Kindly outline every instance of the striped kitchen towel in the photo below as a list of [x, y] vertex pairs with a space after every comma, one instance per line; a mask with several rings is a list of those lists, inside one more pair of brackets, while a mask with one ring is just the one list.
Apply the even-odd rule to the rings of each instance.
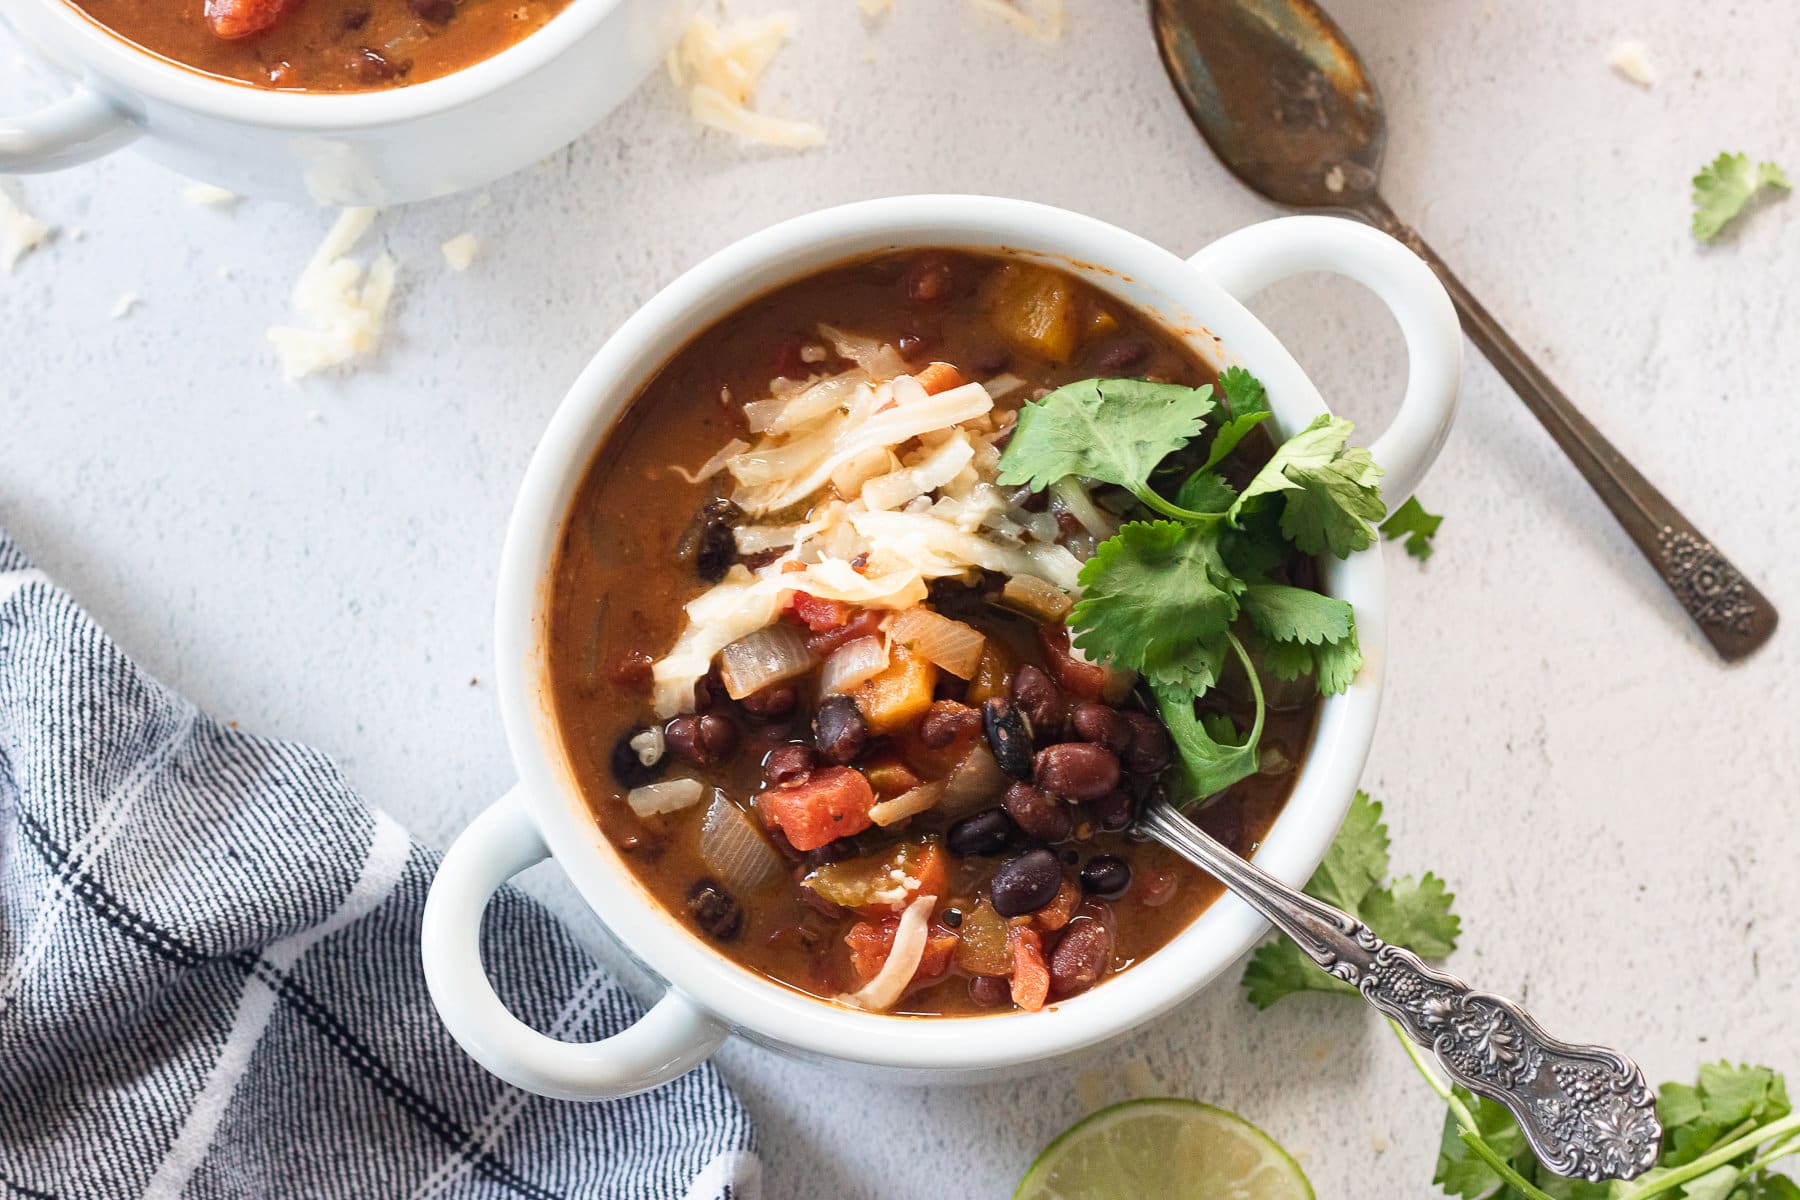
[[[646, 1096], [590, 1106], [546, 1100], [502, 1084], [463, 1055], [433, 1015], [417, 946], [421, 912], [438, 857], [360, 799], [331, 761], [307, 747], [242, 734], [211, 718], [146, 675], [0, 533], [0, 1197], [274, 1197], [693, 1198], [754, 1198], [761, 1173], [746, 1112], [710, 1066]], [[490, 906], [483, 934], [495, 986], [525, 1021], [570, 1040], [597, 1039], [635, 1019], [641, 1010], [538, 904], [508, 888]]]

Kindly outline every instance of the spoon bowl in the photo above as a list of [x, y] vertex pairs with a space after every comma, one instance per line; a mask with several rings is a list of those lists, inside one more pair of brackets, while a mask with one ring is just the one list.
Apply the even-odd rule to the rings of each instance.
[[1430, 265], [1452, 298], [1463, 327], [1579, 470], [1651, 564], [1681, 607], [1722, 659], [1735, 662], [1767, 642], [1777, 624], [1776, 610], [1752, 583], [1585, 418], [1419, 235], [1396, 216], [1379, 193], [1379, 170], [1386, 137], [1385, 115], [1378, 91], [1353, 46], [1312, 0], [1150, 0], [1151, 23], [1166, 71], [1192, 120], [1222, 163], [1246, 185], [1274, 202], [1296, 209], [1338, 211], [1359, 217], [1401, 241]]

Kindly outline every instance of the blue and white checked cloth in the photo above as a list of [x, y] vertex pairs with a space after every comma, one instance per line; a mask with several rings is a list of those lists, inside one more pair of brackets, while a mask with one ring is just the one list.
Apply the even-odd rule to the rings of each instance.
[[[417, 946], [421, 912], [438, 857], [360, 799], [332, 763], [313, 749], [242, 734], [205, 715], [143, 673], [0, 532], [0, 1196], [69, 1200], [87, 1197], [472, 1198], [543, 1200], [564, 1197], [748, 1200], [759, 1192], [760, 1167], [747, 1114], [710, 1066], [654, 1093], [608, 1104], [578, 1105], [536, 1098], [494, 1079], [461, 1053], [438, 1022], [428, 999]], [[533, 900], [507, 888], [491, 904], [482, 934], [496, 987], [525, 1021], [573, 1041], [599, 1038], [637, 1018], [640, 1009]]]

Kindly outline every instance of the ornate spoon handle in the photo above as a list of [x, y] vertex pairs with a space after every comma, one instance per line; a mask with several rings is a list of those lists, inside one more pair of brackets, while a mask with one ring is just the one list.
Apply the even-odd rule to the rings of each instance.
[[1215, 876], [1293, 940], [1324, 970], [1357, 987], [1364, 999], [1437, 1056], [1445, 1071], [1466, 1088], [1505, 1105], [1518, 1121], [1539, 1161], [1557, 1174], [1594, 1180], [1634, 1178], [1657, 1162], [1663, 1130], [1654, 1112], [1654, 1096], [1637, 1064], [1610, 1048], [1569, 1044], [1548, 1036], [1523, 1008], [1508, 999], [1475, 990], [1456, 977], [1427, 965], [1409, 950], [1383, 942], [1368, 927], [1340, 910], [1284, 885], [1215, 841], [1165, 802], [1150, 804], [1137, 827]]
[[1747, 657], [1773, 634], [1778, 614], [1766, 597], [1654, 486], [1587, 420], [1415, 231], [1397, 217], [1379, 196], [1371, 194], [1357, 209], [1358, 215], [1409, 247], [1429, 265], [1450, 294], [1466, 332], [1567, 455], [1649, 561], [1690, 618], [1725, 661]]

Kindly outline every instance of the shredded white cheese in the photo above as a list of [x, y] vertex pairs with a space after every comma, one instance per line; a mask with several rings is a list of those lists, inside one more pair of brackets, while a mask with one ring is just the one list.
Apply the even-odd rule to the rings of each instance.
[[370, 208], [345, 208], [295, 283], [292, 305], [298, 324], [271, 327], [266, 334], [276, 350], [285, 376], [292, 381], [320, 371], [340, 367], [376, 350], [395, 283], [395, 263], [388, 254], [381, 254], [366, 268], [347, 256], [372, 223], [377, 210]]
[[801, 149], [823, 144], [826, 132], [815, 123], [782, 118], [752, 110], [749, 103], [775, 54], [783, 47], [794, 25], [794, 13], [783, 11], [756, 18], [727, 22], [723, 27], [703, 14], [693, 16], [667, 60], [667, 69], [674, 84], [687, 91], [691, 118], [700, 124], [732, 134], [744, 140], [772, 146]]
[[841, 1003], [872, 1011], [885, 1011], [898, 1000], [920, 965], [929, 934], [927, 925], [936, 902], [936, 896], [920, 895], [907, 906], [896, 929], [891, 950], [878, 973], [855, 993], [838, 995], [837, 1000]]
[[237, 194], [227, 189], [203, 182], [196, 182], [184, 189], [184, 197], [188, 202], [198, 206], [219, 209], [230, 208], [241, 198]]
[[464, 232], [443, 243], [440, 248], [443, 255], [450, 268], [457, 272], [466, 271], [472, 264], [479, 250], [479, 241], [472, 233]]
[[136, 293], [123, 293], [109, 311], [109, 318], [115, 320], [121, 319], [129, 314], [141, 301]]
[[0, 272], [10, 274], [19, 260], [26, 254], [42, 245], [52, 235], [52, 227], [35, 217], [14, 201], [4, 187], [0, 187]]
[[1615, 73], [1628, 81], [1645, 88], [1653, 86], [1656, 81], [1656, 72], [1648, 56], [1646, 47], [1643, 42], [1636, 40], [1626, 40], [1615, 45], [1610, 54], [1608, 61]]
[[1027, 35], [1047, 43], [1058, 41], [1067, 29], [1067, 11], [1063, 0], [969, 0], [975, 8], [998, 17]]
[[891, 10], [892, 0], [856, 0], [858, 8], [865, 17], [875, 18]]

